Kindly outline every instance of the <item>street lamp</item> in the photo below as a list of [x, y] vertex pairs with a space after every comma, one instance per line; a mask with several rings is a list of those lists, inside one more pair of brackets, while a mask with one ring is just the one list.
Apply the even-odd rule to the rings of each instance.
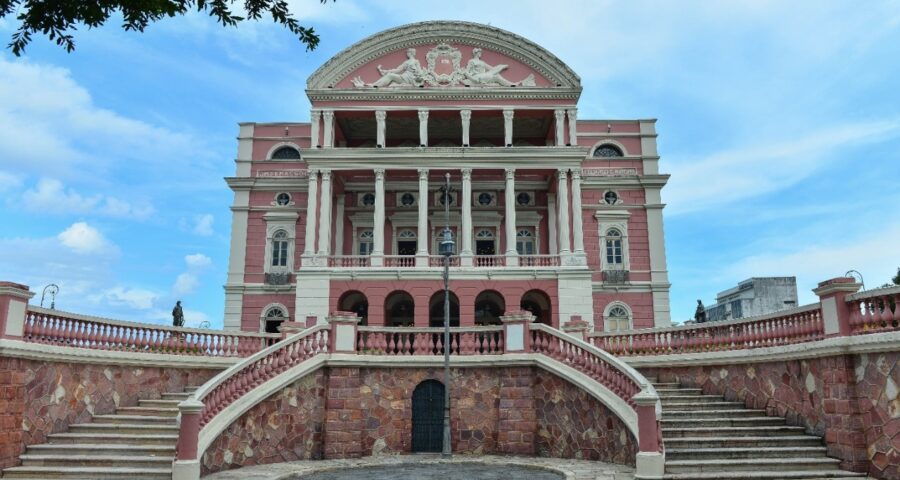
[[449, 365], [450, 353], [450, 313], [449, 290], [449, 272], [450, 258], [455, 252], [455, 243], [449, 226], [450, 184], [450, 176], [448, 172], [445, 176], [445, 184], [443, 188], [445, 215], [445, 228], [442, 233], [442, 238], [439, 244], [439, 252], [443, 257], [444, 305], [444, 383], [445, 387], [444, 402], [444, 415], [442, 456], [446, 458], [451, 457], [450, 408], [450, 369]]

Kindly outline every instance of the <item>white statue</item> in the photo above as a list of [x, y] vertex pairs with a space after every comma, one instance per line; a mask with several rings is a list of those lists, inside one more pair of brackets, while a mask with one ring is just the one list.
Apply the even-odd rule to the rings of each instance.
[[472, 54], [472, 58], [469, 60], [463, 73], [465, 77], [464, 83], [468, 85], [486, 85], [517, 86], [535, 86], [534, 75], [530, 75], [520, 82], [510, 82], [499, 73], [508, 68], [508, 65], [502, 64], [492, 66], [481, 60], [482, 48], [474, 48]]
[[380, 65], [377, 66], [378, 72], [383, 76], [368, 86], [365, 84], [360, 77], [352, 78], [352, 83], [358, 88], [367, 86], [375, 87], [398, 86], [421, 86], [424, 82], [425, 72], [416, 56], [416, 51], [413, 47], [407, 50], [407, 59], [396, 68], [386, 70]]

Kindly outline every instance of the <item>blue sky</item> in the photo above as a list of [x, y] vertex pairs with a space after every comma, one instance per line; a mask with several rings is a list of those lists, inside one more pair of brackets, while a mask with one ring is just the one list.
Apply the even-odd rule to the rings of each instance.
[[[175, 298], [184, 300], [188, 325], [205, 320], [221, 326], [232, 195], [221, 178], [233, 174], [238, 121], [308, 121], [309, 107], [303, 91], [307, 76], [329, 57], [355, 41], [389, 27], [428, 19], [456, 19], [486, 23], [513, 31], [548, 48], [581, 75], [584, 91], [579, 106], [579, 118], [657, 118], [662, 170], [673, 175], [663, 194], [674, 320], [690, 318], [697, 298], [711, 303], [716, 293], [752, 276], [797, 275], [802, 304], [813, 301], [814, 283], [857, 268], [871, 287], [888, 281], [900, 263], [900, 1], [783, 2], [758, 0], [741, 2], [555, 1], [548, 10], [538, 1], [366, 2], [343, 0], [322, 7], [316, 0], [291, 1], [302, 20], [323, 36], [319, 49], [308, 53], [282, 28], [266, 22], [225, 29], [198, 13], [152, 25], [144, 34], [123, 32], [116, 24], [76, 33], [77, 49], [72, 55], [38, 37], [21, 58], [0, 54], [0, 279], [27, 283], [37, 292], [50, 281], [61, 285], [57, 308], [135, 320], [167, 322]], [[0, 19], [0, 37], [8, 39], [16, 24]]]

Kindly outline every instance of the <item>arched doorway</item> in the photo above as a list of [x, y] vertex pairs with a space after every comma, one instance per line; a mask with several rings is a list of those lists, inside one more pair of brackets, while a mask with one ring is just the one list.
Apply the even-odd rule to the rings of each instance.
[[474, 316], [476, 325], [501, 325], [500, 317], [505, 313], [505, 302], [503, 296], [495, 291], [488, 290], [480, 293], [475, 300], [475, 309]]
[[443, 445], [443, 422], [445, 394], [444, 385], [436, 380], [428, 379], [417, 385], [413, 393], [412, 406], [412, 452], [441, 452]]
[[288, 320], [288, 316], [285, 308], [280, 305], [275, 305], [267, 308], [263, 316], [263, 324], [262, 329], [264, 333], [280, 333], [280, 326], [283, 322]]
[[368, 309], [368, 301], [365, 295], [358, 291], [349, 291], [342, 295], [338, 303], [338, 310], [341, 311], [356, 313], [360, 318], [359, 325], [367, 325]]
[[540, 290], [531, 290], [524, 294], [520, 302], [521, 309], [532, 313], [536, 317], [535, 322], [552, 326], [552, 316], [551, 303], [547, 294]]
[[413, 326], [414, 322], [414, 302], [413, 298], [409, 293], [401, 291], [396, 291], [387, 296], [385, 302], [385, 326], [399, 327], [402, 326]]
[[[444, 323], [444, 291], [439, 291], [432, 296], [429, 303], [429, 327], [443, 327]], [[452, 292], [449, 293], [450, 307], [450, 327], [458, 327], [460, 319], [460, 310], [458, 297]]]

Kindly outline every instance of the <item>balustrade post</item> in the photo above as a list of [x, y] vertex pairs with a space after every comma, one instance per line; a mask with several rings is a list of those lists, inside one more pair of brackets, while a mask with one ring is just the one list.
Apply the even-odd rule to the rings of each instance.
[[0, 282], [0, 337], [4, 338], [21, 339], [24, 333], [28, 301], [34, 296], [34, 292], [30, 291], [28, 286], [11, 282]]
[[329, 337], [329, 351], [332, 353], [356, 353], [356, 345], [357, 329], [360, 319], [356, 313], [338, 311], [331, 314], [327, 319], [331, 329]]
[[852, 327], [850, 323], [850, 313], [846, 300], [847, 296], [857, 292], [861, 287], [852, 277], [838, 277], [818, 283], [817, 288], [812, 291], [819, 297], [825, 337], [852, 335]]
[[636, 474], [642, 478], [663, 478], [665, 457], [662, 449], [662, 442], [659, 422], [661, 410], [658, 394], [649, 390], [642, 390], [632, 398], [638, 418], [638, 441], [639, 451], [636, 458]]
[[525, 353], [531, 351], [530, 340], [530, 325], [536, 318], [531, 312], [525, 311], [508, 312], [499, 318], [504, 325], [504, 339], [503, 343], [504, 349], [504, 353]]
[[561, 330], [567, 334], [579, 340], [587, 341], [587, 334], [590, 329], [589, 323], [583, 320], [580, 315], [572, 315], [566, 323], [562, 325]]
[[176, 450], [176, 459], [173, 465], [172, 480], [198, 480], [200, 476], [200, 460], [198, 456], [198, 447], [200, 427], [200, 415], [204, 407], [204, 403], [196, 400], [189, 399], [179, 403], [180, 418], [179, 435]]

